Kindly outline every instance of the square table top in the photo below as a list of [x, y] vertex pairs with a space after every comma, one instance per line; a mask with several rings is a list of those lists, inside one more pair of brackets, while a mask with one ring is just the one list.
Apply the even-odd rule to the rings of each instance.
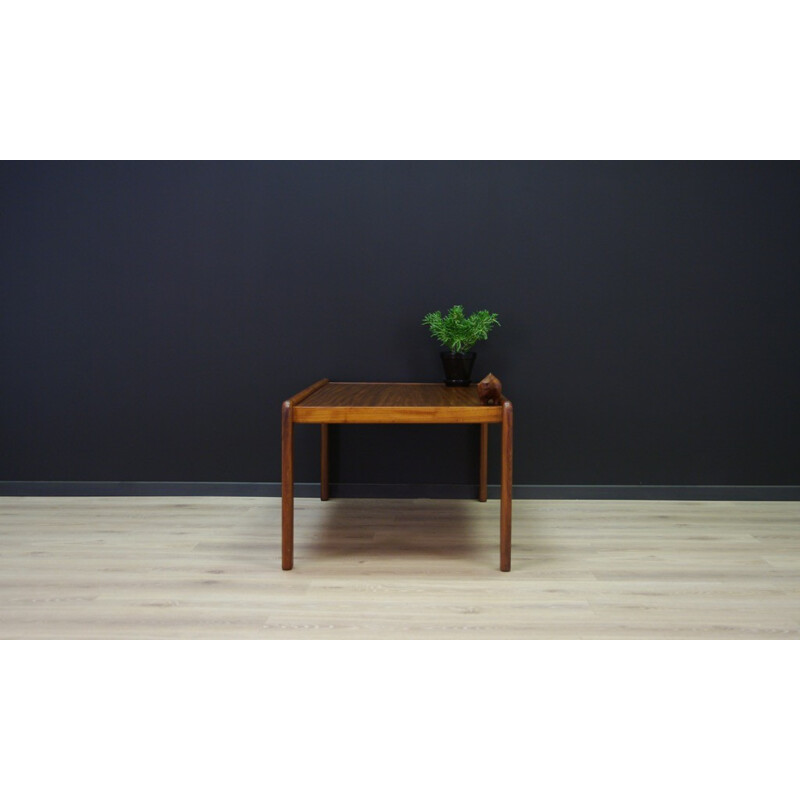
[[320, 381], [297, 395], [292, 402], [293, 422], [331, 422], [368, 423], [372, 422], [419, 423], [433, 422], [467, 423], [502, 422], [502, 399], [500, 405], [483, 405], [479, 399], [476, 383], [466, 387], [449, 387], [441, 383], [368, 383]]

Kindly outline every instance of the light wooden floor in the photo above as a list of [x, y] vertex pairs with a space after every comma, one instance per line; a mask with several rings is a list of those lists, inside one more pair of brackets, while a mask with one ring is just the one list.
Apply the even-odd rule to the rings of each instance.
[[276, 638], [511, 639], [645, 638], [718, 639], [800, 638], [800, 502], [514, 501], [512, 572], [499, 572], [499, 503], [439, 500], [296, 500], [295, 570], [280, 570], [280, 500], [267, 498], [0, 498], [0, 639]]

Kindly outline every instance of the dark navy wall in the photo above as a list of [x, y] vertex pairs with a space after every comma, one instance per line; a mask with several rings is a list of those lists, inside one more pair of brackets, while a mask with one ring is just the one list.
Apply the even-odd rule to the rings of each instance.
[[[517, 163], [513, 162], [41, 163], [4, 163], [0, 168], [0, 481], [279, 481], [280, 401], [315, 380], [440, 380], [438, 348], [419, 323], [424, 312], [456, 303], [498, 311], [503, 325], [478, 347], [477, 378], [491, 370], [501, 378], [516, 410], [516, 484], [800, 484], [800, 166], [795, 163]], [[355, 483], [474, 483], [477, 469], [475, 429], [367, 426], [342, 429], [334, 438], [334, 480]], [[299, 429], [297, 480], [317, 481], [317, 428]]]

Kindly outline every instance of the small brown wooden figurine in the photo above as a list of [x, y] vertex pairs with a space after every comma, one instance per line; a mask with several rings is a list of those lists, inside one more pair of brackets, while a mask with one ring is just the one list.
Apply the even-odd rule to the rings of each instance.
[[487, 405], [494, 405], [499, 404], [501, 398], [502, 386], [501, 382], [491, 373], [490, 373], [480, 381], [477, 385], [478, 394], [482, 404]]

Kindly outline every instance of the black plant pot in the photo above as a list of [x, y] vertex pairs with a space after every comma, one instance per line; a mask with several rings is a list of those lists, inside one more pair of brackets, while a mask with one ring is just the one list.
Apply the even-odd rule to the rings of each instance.
[[474, 352], [464, 353], [454, 353], [447, 351], [442, 351], [441, 355], [445, 376], [445, 384], [448, 386], [468, 386], [470, 383], [470, 378], [476, 355]]

